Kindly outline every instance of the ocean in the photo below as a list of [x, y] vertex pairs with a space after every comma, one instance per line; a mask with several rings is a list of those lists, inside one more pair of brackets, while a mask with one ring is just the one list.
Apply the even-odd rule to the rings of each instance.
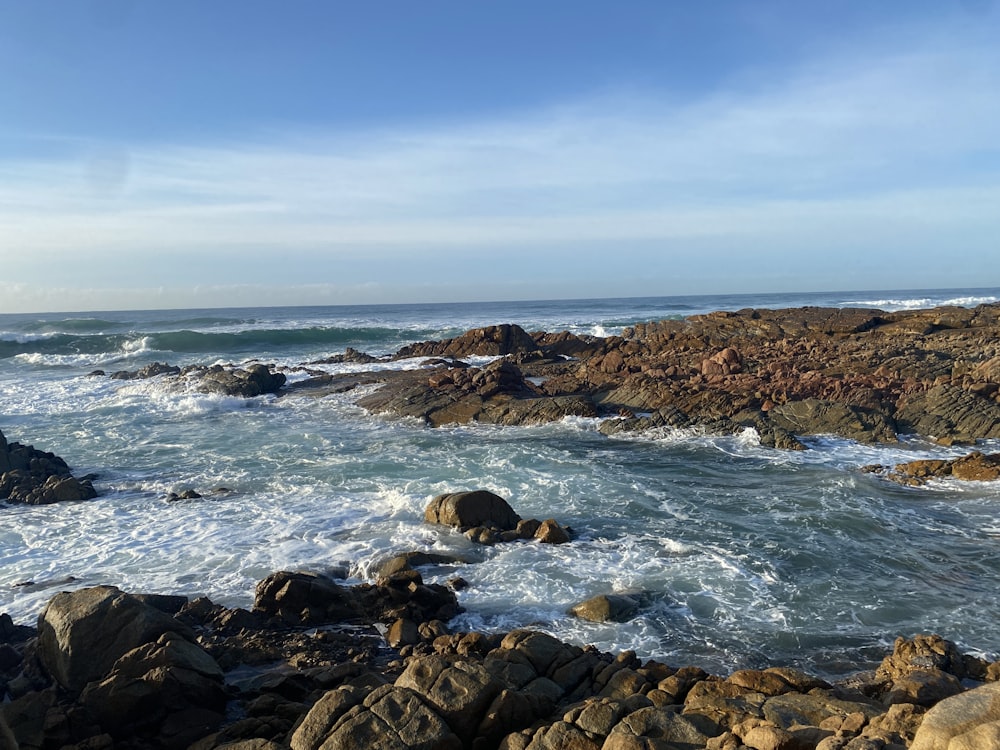
[[[179, 365], [260, 361], [293, 367], [353, 348], [380, 356], [412, 342], [454, 336], [470, 328], [510, 321], [528, 329], [611, 335], [634, 323], [746, 307], [851, 306], [891, 310], [998, 301], [1000, 288], [373, 306], [305, 307], [0, 315], [0, 429], [10, 439], [62, 455], [77, 476], [96, 473], [97, 500], [39, 507], [0, 505], [0, 610], [29, 625], [57, 591], [108, 583], [129, 591], [204, 595], [224, 605], [250, 607], [256, 582], [275, 570], [317, 570], [345, 576], [348, 583], [372, 580], [379, 563], [394, 554], [420, 549], [453, 555], [467, 562], [424, 570], [426, 580], [440, 583], [459, 575], [471, 584], [458, 595], [465, 610], [450, 627], [494, 631], [530, 625], [571, 642], [724, 673], [782, 663], [832, 678], [875, 666], [898, 635], [937, 632], [969, 651], [996, 659], [1000, 643], [1000, 484], [943, 482], [910, 489], [858, 471], [865, 464], [960, 456], [969, 449], [943, 447], [915, 438], [893, 445], [862, 445], [834, 437], [806, 437], [809, 451], [788, 452], [762, 447], [751, 430], [731, 437], [676, 430], [606, 438], [595, 420], [575, 419], [533, 427], [459, 426], [440, 428], [368, 414], [354, 404], [358, 392], [315, 397], [293, 396], [240, 399], [167, 389], [162, 380], [124, 381], [88, 375], [95, 370], [133, 370], [155, 361]], [[423, 510], [434, 494], [482, 488], [501, 494], [523, 517], [554, 518], [576, 530], [577, 539], [562, 547], [523, 542], [487, 547], [474, 545], [457, 532], [423, 524]], [[593, 624], [569, 617], [569, 606], [600, 593], [642, 593], [643, 607], [627, 624]], [[168, 503], [167, 494], [190, 488], [204, 497]], [[331, 372], [362, 368], [345, 364], [311, 366]], [[419, 367], [419, 360], [378, 366]]]

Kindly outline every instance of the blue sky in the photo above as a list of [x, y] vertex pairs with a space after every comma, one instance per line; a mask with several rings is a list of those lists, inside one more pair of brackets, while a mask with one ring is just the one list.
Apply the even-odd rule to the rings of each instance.
[[878, 2], [588, 2], [316, 2], [81, 0], [58, 4], [0, 0], [0, 312], [165, 307], [468, 300], [1000, 285], [1000, 1]]

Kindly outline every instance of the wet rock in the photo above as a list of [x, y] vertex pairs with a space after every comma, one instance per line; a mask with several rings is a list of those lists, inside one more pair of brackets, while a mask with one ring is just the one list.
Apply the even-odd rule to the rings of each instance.
[[420, 551], [413, 551], [392, 557], [380, 565], [378, 569], [378, 576], [383, 579], [400, 572], [411, 570], [420, 567], [438, 565], [447, 565], [466, 562], [459, 558], [449, 555], [445, 555]]
[[896, 443], [896, 433], [894, 427], [883, 414], [854, 405], [816, 399], [807, 399], [778, 405], [768, 411], [768, 419], [774, 424], [791, 433], [801, 435], [834, 434], [864, 443]]
[[176, 375], [181, 372], [181, 368], [167, 363], [154, 362], [135, 371], [118, 371], [111, 374], [111, 379], [122, 380], [147, 379], [163, 375]]
[[594, 622], [625, 622], [632, 618], [639, 608], [639, 600], [635, 597], [626, 595], [602, 594], [591, 598], [574, 606], [570, 610], [570, 614], [578, 618]]
[[207, 368], [199, 367], [184, 369], [184, 375], [194, 380], [199, 391], [209, 393], [246, 398], [251, 398], [267, 394], [277, 393], [286, 382], [284, 373], [272, 371], [267, 365], [254, 364], [244, 368], [228, 368], [217, 364]]
[[[992, 481], [1000, 479], [1000, 454], [983, 454], [977, 450], [959, 458], [948, 460], [921, 460], [898, 464], [888, 474], [888, 478], [907, 484], [921, 484], [930, 479], [939, 479], [949, 477], [963, 481]], [[877, 468], [884, 472], [884, 467]]]
[[31, 446], [26, 446], [16, 442], [10, 443], [0, 431], [0, 498], [8, 502], [37, 505], [88, 500], [98, 496], [90, 478], [73, 478], [66, 461], [52, 453], [38, 450]]
[[1000, 437], [1000, 404], [950, 384], [942, 384], [905, 398], [899, 409], [896, 419], [901, 431], [910, 432], [954, 442], [972, 442], [978, 439], [995, 438]]
[[548, 519], [540, 523], [534, 534], [534, 538], [545, 544], [564, 544], [570, 542], [570, 535], [567, 529], [563, 527], [553, 519]]
[[256, 588], [253, 610], [268, 616], [276, 617], [295, 625], [329, 623], [355, 620], [361, 615], [362, 609], [353, 591], [337, 584], [334, 580], [316, 573], [282, 571], [273, 574], [259, 582]]
[[485, 526], [500, 530], [514, 530], [521, 519], [506, 501], [498, 495], [484, 490], [439, 495], [432, 500], [425, 510], [425, 522], [450, 526], [465, 530], [479, 526]]

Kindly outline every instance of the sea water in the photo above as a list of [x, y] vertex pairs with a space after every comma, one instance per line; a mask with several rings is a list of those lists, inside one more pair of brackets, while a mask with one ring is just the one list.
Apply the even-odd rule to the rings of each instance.
[[[865, 464], [960, 456], [966, 449], [942, 447], [914, 438], [892, 445], [865, 446], [834, 437], [806, 437], [807, 452], [762, 448], [752, 430], [728, 437], [672, 429], [612, 438], [599, 434], [597, 420], [575, 419], [533, 427], [457, 426], [433, 429], [416, 422], [368, 414], [354, 404], [360, 393], [244, 399], [177, 391], [160, 379], [126, 381], [91, 375], [164, 361], [178, 365], [261, 361], [291, 368], [353, 348], [380, 356], [411, 342], [454, 336], [469, 328], [509, 321], [533, 329], [612, 336], [633, 323], [728, 309], [814, 305], [897, 309], [997, 301], [1000, 289], [412, 305], [0, 315], [0, 428], [7, 437], [63, 456], [77, 475], [96, 473], [97, 500], [38, 507], [0, 505], [0, 610], [29, 625], [54, 592], [107, 583], [129, 591], [202, 595], [227, 606], [251, 606], [255, 583], [277, 569], [313, 570], [370, 582], [387, 556], [418, 549], [451, 555], [463, 562], [425, 570], [425, 579], [440, 583], [459, 575], [471, 584], [458, 595], [464, 610], [451, 627], [495, 631], [530, 625], [576, 643], [722, 672], [784, 663], [832, 677], [874, 666], [896, 636], [933, 631], [987, 657], [1000, 650], [1000, 489], [997, 483], [935, 482], [921, 488], [905, 488], [858, 470]], [[423, 509], [435, 494], [482, 488], [501, 494], [523, 517], [554, 518], [576, 530], [573, 543], [556, 547], [528, 541], [483, 548], [454, 531], [423, 524]], [[595, 625], [567, 615], [571, 605], [600, 593], [636, 593], [643, 605], [630, 622]], [[202, 498], [167, 502], [168, 493], [195, 489]], [[347, 365], [310, 365], [331, 373], [360, 368]], [[420, 367], [416, 360], [378, 366]]]

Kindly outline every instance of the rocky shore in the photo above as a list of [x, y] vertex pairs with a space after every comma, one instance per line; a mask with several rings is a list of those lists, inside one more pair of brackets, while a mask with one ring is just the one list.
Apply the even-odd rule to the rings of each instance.
[[[765, 446], [802, 450], [801, 436], [831, 434], [865, 443], [893, 443], [902, 435], [920, 435], [950, 446], [1000, 436], [1000, 303], [971, 308], [949, 307], [891, 313], [873, 309], [827, 308], [749, 309], [639, 324], [611, 337], [580, 336], [567, 332], [527, 332], [512, 323], [471, 330], [456, 338], [412, 344], [381, 358], [353, 349], [287, 370], [288, 374], [305, 375], [290, 382], [274, 365], [177, 367], [158, 362], [134, 372], [115, 372], [110, 377], [120, 379], [161, 377], [174, 387], [192, 387], [201, 392], [250, 397], [266, 394], [315, 397], [377, 384], [378, 388], [359, 397], [358, 404], [373, 412], [422, 420], [432, 426], [475, 422], [506, 425], [539, 424], [573, 416], [603, 419], [601, 431], [608, 434], [659, 428], [699, 428], [716, 435], [754, 428]], [[361, 365], [356, 372], [330, 375], [316, 365], [343, 363]], [[384, 365], [415, 358], [425, 360], [418, 369], [391, 369]], [[478, 367], [464, 360], [473, 358], [492, 358]]]
[[[879, 750], [987, 750], [1000, 747], [1000, 664], [966, 654], [937, 634], [898, 638], [876, 670], [833, 682], [780, 665], [713, 676], [696, 665], [675, 665], [563, 642], [543, 632], [450, 633], [464, 581], [455, 575], [445, 584], [425, 583], [426, 570], [463, 562], [415, 550], [384, 561], [374, 581], [351, 586], [321, 571], [277, 571], [258, 583], [252, 609], [229, 609], [202, 598], [122, 591], [105, 585], [56, 594], [31, 628], [0, 617], [0, 749], [331, 750], [338, 748], [450, 748], [522, 750]], [[804, 451], [803, 435], [831, 434], [866, 443], [892, 443], [904, 435], [918, 435], [946, 445], [969, 444], [969, 454], [956, 459], [859, 468], [903, 484], [1000, 479], [1000, 456], [971, 450], [977, 440], [1000, 437], [1000, 305], [894, 313], [846, 309], [747, 310], [638, 325], [615, 337], [599, 338], [501, 325], [473, 330], [453, 339], [413, 344], [384, 359], [350, 349], [323, 361], [359, 364], [351, 374], [328, 375], [316, 362], [285, 370], [271, 365], [187, 367], [156, 363], [136, 372], [112, 373], [112, 379], [161, 378], [167, 387], [243, 397], [307, 398], [360, 389], [357, 403], [373, 412], [421, 420], [433, 427], [454, 423], [535, 424], [572, 416], [600, 418], [603, 434], [674, 427], [729, 434], [752, 427], [766, 446]], [[477, 544], [572, 544], [573, 531], [555, 519], [523, 519], [501, 497], [478, 490], [440, 495], [427, 506], [424, 522], [455, 527]], [[93, 477], [75, 478], [61, 458], [0, 436], [0, 497], [12, 503], [75, 501], [94, 497]], [[641, 594], [597, 596], [572, 607], [573, 616], [598, 621], [627, 620], [639, 605]], [[423, 359], [418, 369], [385, 369], [386, 362]]]
[[[901, 434], [917, 434], [950, 445], [1000, 436], [1000, 305], [971, 308], [951, 308], [891, 313], [876, 310], [810, 308], [724, 312], [634, 326], [619, 336], [599, 338], [544, 332], [528, 333], [512, 325], [473, 330], [455, 339], [414, 345], [397, 352], [396, 358], [429, 357], [431, 370], [385, 373], [377, 379], [386, 385], [358, 402], [372, 411], [419, 418], [432, 425], [475, 421], [502, 424], [528, 424], [561, 419], [565, 416], [606, 417], [601, 429], [606, 434], [663, 427], [699, 427], [718, 434], [753, 427], [765, 445], [802, 450], [801, 435], [833, 434], [865, 443], [894, 443]], [[466, 366], [461, 357], [491, 356], [500, 358], [480, 368]]]
[[[899, 638], [876, 670], [833, 683], [781, 665], [714, 676], [695, 666], [640, 659], [633, 651], [612, 654], [559, 641], [544, 632], [524, 629], [498, 634], [450, 631], [447, 623], [461, 611], [455, 592], [466, 584], [456, 576], [445, 585], [425, 583], [420, 569], [460, 561], [418, 550], [383, 561], [376, 581], [351, 586], [319, 572], [279, 571], [258, 582], [252, 609], [226, 608], [207, 599], [163, 594], [131, 594], [106, 585], [55, 594], [41, 613], [36, 627], [19, 626], [0, 614], [0, 750], [328, 750], [352, 748], [482, 750], [900, 750], [987, 750], [1000, 746], [1000, 665], [966, 653], [936, 634]], [[453, 526], [477, 543], [571, 543], [571, 532], [554, 520], [522, 519], [502, 497], [481, 490], [438, 495], [426, 507], [425, 523]], [[628, 619], [638, 603], [628, 596], [605, 594], [572, 607], [574, 616], [601, 621]]]
[[55, 595], [40, 615], [37, 629], [15, 625], [0, 615], [0, 688], [7, 698], [0, 708], [0, 747], [4, 750], [98, 750], [151, 748], [205, 750], [332, 750], [336, 748], [562, 750], [805, 750], [986, 749], [1000, 747], [1000, 666], [961, 652], [938, 635], [898, 639], [877, 670], [835, 684], [782, 666], [718, 676], [696, 667], [641, 660], [632, 652], [610, 654], [561, 642], [541, 631], [519, 630], [504, 634], [450, 633], [443, 622], [458, 609], [452, 590], [424, 583], [417, 569], [395, 560], [396, 569], [375, 583], [349, 587], [316, 573], [277, 572], [258, 584], [253, 610], [227, 609], [205, 599], [126, 593], [105, 585]]

